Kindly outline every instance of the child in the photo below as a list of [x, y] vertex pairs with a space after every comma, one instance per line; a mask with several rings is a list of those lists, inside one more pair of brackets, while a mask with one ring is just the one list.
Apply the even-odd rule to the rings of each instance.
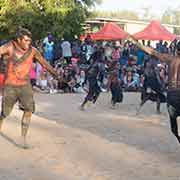
[[121, 82], [118, 78], [118, 73], [115, 71], [114, 73], [113, 71], [109, 78], [108, 86], [111, 91], [112, 98], [111, 99], [112, 107], [114, 110], [116, 103], [121, 103], [123, 100], [123, 95], [122, 91]]
[[48, 90], [47, 77], [47, 72], [43, 69], [42, 69], [40, 77], [40, 86], [41, 90], [46, 91]]

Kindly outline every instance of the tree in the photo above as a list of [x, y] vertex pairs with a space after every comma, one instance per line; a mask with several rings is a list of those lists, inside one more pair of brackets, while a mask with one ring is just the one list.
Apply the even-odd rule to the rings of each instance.
[[153, 14], [151, 13], [152, 11], [151, 12], [152, 8], [150, 7], [143, 7], [142, 10], [141, 18], [140, 19], [145, 21], [149, 21], [153, 19], [157, 19], [157, 17]]
[[173, 16], [173, 10], [169, 8], [166, 10], [165, 11], [162, 16], [161, 21], [162, 23], [169, 24], [173, 24], [173, 18], [174, 14]]
[[87, 17], [89, 16], [89, 8], [95, 5], [100, 0], [0, 0], [0, 30], [1, 28], [0, 38], [10, 38], [11, 36], [20, 26], [25, 27], [31, 30], [35, 39], [39, 39], [45, 37], [46, 33], [50, 31], [58, 37], [61, 38], [65, 35], [71, 37], [75, 35], [80, 35], [83, 30], [82, 25]]
[[[180, 25], [180, 12], [179, 8], [177, 9], [172, 9], [168, 8], [163, 14], [162, 18], [162, 22], [168, 24]], [[180, 28], [174, 28], [174, 33], [176, 34], [180, 34]]]

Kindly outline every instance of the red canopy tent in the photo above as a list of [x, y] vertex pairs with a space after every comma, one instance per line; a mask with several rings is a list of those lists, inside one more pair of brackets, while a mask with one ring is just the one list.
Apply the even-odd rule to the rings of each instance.
[[[92, 40], [117, 40], [126, 38], [128, 34], [117, 25], [114, 23], [106, 23], [103, 28], [99, 31], [95, 33], [89, 34], [90, 35]], [[84, 37], [83, 35], [82, 37]]]
[[156, 21], [151, 21], [151, 23], [143, 30], [139, 32], [134, 34], [133, 36], [137, 39], [146, 40], [169, 40], [171, 41], [175, 39], [176, 37], [175, 35], [168, 31], [165, 27], [160, 24], [160, 22]]

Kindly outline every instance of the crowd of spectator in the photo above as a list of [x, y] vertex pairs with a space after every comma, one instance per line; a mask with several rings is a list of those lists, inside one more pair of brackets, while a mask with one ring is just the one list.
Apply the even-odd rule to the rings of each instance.
[[[162, 84], [164, 88], [166, 88], [167, 80], [167, 76], [168, 70], [166, 64], [161, 64], [158, 60], [151, 57], [139, 49], [135, 45], [128, 41], [97, 42], [93, 42], [90, 36], [87, 36], [83, 42], [78, 39], [71, 41], [64, 39], [58, 42], [54, 41], [56, 40], [50, 32], [44, 39], [43, 41], [38, 41], [34, 44], [43, 54], [45, 58], [55, 69], [59, 75], [59, 80], [54, 79], [50, 74], [45, 71], [41, 65], [36, 62], [34, 62], [31, 70], [30, 75], [32, 85], [35, 90], [39, 89], [41, 92], [54, 93], [62, 92], [67, 93], [82, 93], [88, 90], [88, 84], [86, 76], [88, 69], [93, 63], [98, 63], [99, 69], [98, 81], [102, 91], [106, 91], [107, 89], [108, 75], [110, 71], [111, 64], [116, 64], [116, 69], [118, 73], [118, 78], [121, 80], [124, 91], [137, 91], [141, 89], [144, 82], [145, 70], [147, 66], [151, 66], [154, 71], [156, 71]], [[158, 52], [165, 53], [175, 54], [176, 40], [169, 45], [166, 41], [161, 41], [157, 43], [155, 48]], [[151, 41], [142, 41], [143, 45], [151, 46]], [[97, 51], [101, 53], [101, 56], [94, 58]]]

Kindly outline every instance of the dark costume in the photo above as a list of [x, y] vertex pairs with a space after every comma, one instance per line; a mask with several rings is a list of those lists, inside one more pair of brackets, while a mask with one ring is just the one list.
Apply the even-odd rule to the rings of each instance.
[[152, 102], [157, 102], [157, 113], [160, 113], [160, 103], [165, 103], [166, 101], [166, 97], [163, 92], [163, 90], [160, 79], [159, 74], [154, 68], [146, 68], [144, 74], [144, 81], [143, 88], [141, 94], [141, 102], [140, 107], [142, 107], [145, 102], [149, 100], [154, 101]]
[[109, 87], [110, 87], [112, 97], [111, 100], [113, 106], [115, 106], [116, 103], [121, 103], [123, 100], [123, 95], [122, 90], [121, 83], [118, 78], [118, 74], [114, 73], [116, 74], [112, 74], [110, 77]]
[[95, 103], [97, 99], [98, 98], [101, 91], [99, 84], [98, 86], [98, 82], [97, 78], [98, 80], [99, 69], [97, 64], [94, 65], [89, 69], [87, 74], [87, 78], [89, 85], [89, 90], [87, 96], [86, 96], [84, 101], [81, 106], [81, 108], [84, 108], [84, 105], [89, 101], [93, 101], [91, 102]]
[[180, 144], [180, 137], [178, 132], [177, 117], [180, 116], [180, 72], [180, 42], [177, 43], [176, 48], [176, 54], [178, 54], [174, 56], [167, 54], [163, 54], [158, 52], [151, 48], [142, 45], [132, 36], [130, 34], [128, 39], [132, 41], [140, 48], [149, 54], [155, 57], [161, 61], [167, 63], [168, 67], [168, 83], [167, 102], [167, 106], [169, 114], [170, 120], [171, 130], [179, 142]]

